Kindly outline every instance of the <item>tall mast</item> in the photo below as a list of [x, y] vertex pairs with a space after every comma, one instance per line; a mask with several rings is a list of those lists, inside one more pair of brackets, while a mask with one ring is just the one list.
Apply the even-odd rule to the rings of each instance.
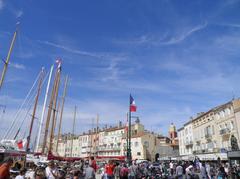
[[97, 157], [98, 152], [97, 147], [99, 143], [98, 138], [99, 138], [98, 135], [98, 127], [99, 123], [98, 125], [99, 121], [99, 116], [97, 113], [96, 124], [96, 128], [94, 140], [94, 153]]
[[68, 81], [68, 76], [66, 76], [65, 81], [64, 90], [62, 100], [61, 108], [60, 119], [58, 129], [57, 141], [56, 148], [56, 153], [58, 151], [58, 147], [60, 135], [61, 133], [62, 119], [63, 112], [65, 100], [66, 92]]
[[18, 26], [16, 30], [14, 33], [10, 46], [6, 60], [4, 61], [4, 65], [0, 80], [0, 90], [1, 90], [3, 83], [3, 82], [5, 78], [6, 73], [10, 59], [10, 58], [12, 51], [16, 38], [18, 30]]
[[54, 82], [52, 89], [51, 97], [49, 102], [49, 106], [47, 116], [45, 128], [43, 143], [42, 148], [42, 152], [44, 155], [46, 146], [48, 133], [49, 127], [49, 125], [51, 117], [53, 106], [53, 102], [55, 97], [55, 93], [57, 85], [58, 77], [58, 72], [59, 74], [61, 70], [61, 66], [58, 66], [57, 73], [56, 71]]
[[53, 70], [53, 65], [52, 65], [50, 70], [49, 77], [46, 89], [45, 97], [44, 101], [43, 108], [40, 121], [40, 126], [38, 132], [36, 147], [35, 149], [37, 150], [39, 149], [39, 145], [41, 136], [41, 132], [43, 124], [43, 120], [46, 108], [47, 99], [48, 95], [49, 89], [50, 84]]
[[38, 87], [37, 94], [35, 99], [35, 103], [34, 105], [32, 117], [29, 131], [29, 136], [28, 134], [27, 141], [26, 149], [27, 153], [29, 151], [29, 147], [31, 136], [33, 125], [35, 117], [35, 115], [37, 107], [39, 97], [41, 89], [43, 79], [44, 75], [44, 69], [43, 67], [40, 75]]
[[61, 70], [58, 70], [57, 76], [57, 80], [55, 92], [55, 95], [53, 103], [53, 107], [52, 124], [50, 133], [49, 148], [49, 152], [53, 151], [52, 150], [52, 148], [54, 133], [54, 129], [56, 121], [56, 114], [57, 108], [56, 110], [57, 104], [58, 95], [60, 83], [60, 78]]
[[77, 108], [75, 105], [74, 112], [74, 118], [72, 132], [71, 145], [71, 155], [70, 155], [72, 158], [73, 150], [73, 140], [75, 131], [75, 127], [76, 113]]

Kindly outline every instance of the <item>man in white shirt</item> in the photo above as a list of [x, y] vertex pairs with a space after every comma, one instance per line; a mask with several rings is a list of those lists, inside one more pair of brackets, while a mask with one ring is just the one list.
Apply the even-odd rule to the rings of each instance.
[[52, 162], [51, 160], [48, 164], [48, 168], [47, 166], [45, 170], [46, 176], [46, 178], [49, 179], [53, 179], [57, 178], [57, 174], [55, 168], [53, 160]]
[[173, 166], [174, 166], [172, 160], [169, 164], [171, 177], [172, 175], [173, 177]]
[[26, 170], [25, 169], [21, 169], [19, 175], [17, 175], [15, 179], [24, 179], [25, 177]]

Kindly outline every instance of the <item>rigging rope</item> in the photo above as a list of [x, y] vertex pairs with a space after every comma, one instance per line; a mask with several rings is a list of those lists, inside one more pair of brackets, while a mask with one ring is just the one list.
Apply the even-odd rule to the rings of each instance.
[[[17, 132], [14, 138], [16, 138], [18, 135], [22, 127], [24, 122], [28, 116], [29, 112], [31, 109], [31, 108], [35, 101], [33, 100], [31, 106], [30, 104], [29, 108], [26, 113], [25, 116], [21, 122], [21, 123]], [[42, 86], [43, 85], [45, 84], [49, 71], [45, 77], [44, 78]], [[33, 97], [31, 98], [34, 99], [36, 98], [37, 94], [33, 93], [36, 95]], [[27, 127], [26, 129], [28, 129]]]
[[12, 128], [14, 125], [20, 112], [22, 109], [22, 108], [30, 94], [31, 94], [31, 92], [36, 84], [40, 76], [41, 71], [40, 73], [39, 71], [39, 74], [38, 74], [36, 79], [33, 84], [30, 90], [25, 98], [23, 102], [19, 108], [14, 118], [14, 119], [11, 124], [10, 128], [9, 128], [4, 136], [4, 140], [5, 139], [7, 138], [9, 133], [12, 129]]

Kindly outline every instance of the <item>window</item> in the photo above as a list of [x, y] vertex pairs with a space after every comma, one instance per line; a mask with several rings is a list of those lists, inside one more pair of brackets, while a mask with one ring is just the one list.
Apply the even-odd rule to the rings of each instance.
[[141, 152], [137, 152], [137, 155], [140, 156], [141, 154]]
[[145, 141], [144, 144], [145, 147], [149, 147], [149, 142], [147, 141]]
[[230, 129], [233, 130], [234, 126], [234, 122], [232, 120], [230, 123]]
[[135, 142], [135, 147], [138, 147], [138, 142]]

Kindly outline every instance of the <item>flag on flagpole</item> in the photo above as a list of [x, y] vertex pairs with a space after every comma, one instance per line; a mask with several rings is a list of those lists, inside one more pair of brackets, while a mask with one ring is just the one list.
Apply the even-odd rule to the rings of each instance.
[[130, 95], [130, 112], [136, 112], [137, 108], [137, 106], [136, 106], [134, 98]]

